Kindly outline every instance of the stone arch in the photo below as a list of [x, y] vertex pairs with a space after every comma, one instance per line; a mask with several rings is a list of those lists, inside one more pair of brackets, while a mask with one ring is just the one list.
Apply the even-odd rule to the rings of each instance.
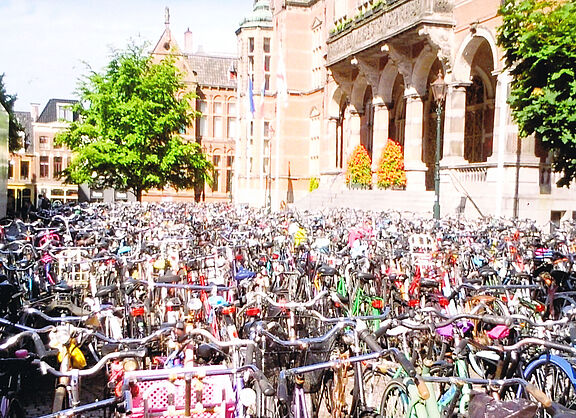
[[359, 112], [363, 112], [363, 106], [364, 96], [365, 92], [369, 85], [363, 76], [359, 75], [354, 82], [351, 95], [350, 100], [351, 105]]
[[[427, 45], [421, 52], [416, 60], [413, 71], [412, 82], [414, 88], [419, 96], [423, 97], [427, 95], [429, 77], [432, 67], [437, 60], [440, 62], [436, 53], [437, 52]], [[442, 67], [443, 74], [445, 74], [444, 68]]]
[[337, 170], [343, 168], [345, 156], [345, 125], [344, 120], [349, 101], [349, 97], [341, 86], [334, 86], [331, 93], [331, 99], [328, 104], [328, 119], [331, 120], [334, 125], [329, 131], [329, 143], [332, 143], [334, 148], [334, 166]]
[[347, 97], [346, 93], [344, 92], [342, 88], [336, 85], [330, 95], [331, 99], [328, 105], [328, 117], [334, 118], [338, 118], [340, 115], [342, 101], [346, 99]]
[[379, 79], [377, 92], [375, 96], [381, 97], [384, 103], [392, 103], [394, 99], [393, 92], [394, 84], [398, 75], [398, 67], [390, 60], [389, 60], [382, 71]]
[[454, 67], [452, 73], [454, 81], [459, 82], [470, 82], [472, 70], [472, 62], [478, 50], [484, 42], [487, 42], [491, 52], [494, 67], [500, 62], [498, 50], [495, 39], [490, 31], [482, 28], [477, 28], [475, 32], [468, 35], [463, 42], [456, 55]]

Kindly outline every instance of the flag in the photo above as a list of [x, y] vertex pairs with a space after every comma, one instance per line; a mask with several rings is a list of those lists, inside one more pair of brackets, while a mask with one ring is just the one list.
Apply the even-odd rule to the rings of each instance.
[[249, 75], [248, 80], [248, 87], [247, 98], [248, 100], [247, 107], [249, 111], [247, 115], [248, 120], [252, 120], [254, 116], [255, 110], [253, 92], [253, 83], [251, 78]]
[[266, 93], [266, 80], [264, 76], [262, 84], [261, 93], [258, 111], [258, 117], [262, 118], [264, 115], [265, 91]]
[[285, 106], [287, 105], [288, 93], [287, 89], [286, 72], [284, 61], [282, 44], [281, 42], [279, 46], [278, 57], [279, 55], [277, 70], [276, 78], [277, 90], [277, 96], [278, 102], [283, 104]]
[[229, 80], [230, 81], [235, 81], [237, 77], [237, 72], [235, 63], [231, 63], [228, 70]]

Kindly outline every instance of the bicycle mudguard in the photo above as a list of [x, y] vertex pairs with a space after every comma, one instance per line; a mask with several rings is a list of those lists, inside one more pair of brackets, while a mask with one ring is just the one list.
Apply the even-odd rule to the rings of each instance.
[[544, 363], [552, 363], [556, 365], [562, 369], [570, 379], [572, 384], [576, 389], [576, 372], [572, 366], [567, 360], [562, 357], [557, 355], [543, 354], [538, 358], [530, 362], [526, 367], [523, 374], [524, 378], [526, 378], [531, 375], [533, 370], [538, 366]]

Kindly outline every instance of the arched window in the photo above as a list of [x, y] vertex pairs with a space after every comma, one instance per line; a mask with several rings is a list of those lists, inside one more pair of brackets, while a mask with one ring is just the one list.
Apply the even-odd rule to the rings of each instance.
[[373, 158], [372, 154], [373, 146], [373, 129], [374, 109], [372, 103], [372, 90], [370, 86], [365, 91], [363, 103], [364, 112], [361, 118], [361, 136], [360, 140], [361, 144], [365, 147], [371, 159]]
[[465, 130], [464, 141], [464, 158], [472, 163], [486, 162], [488, 157], [492, 154], [493, 134], [493, 123], [494, 111], [493, 107], [489, 105], [484, 84], [482, 80], [479, 76], [474, 76], [471, 85], [467, 87], [466, 96]]

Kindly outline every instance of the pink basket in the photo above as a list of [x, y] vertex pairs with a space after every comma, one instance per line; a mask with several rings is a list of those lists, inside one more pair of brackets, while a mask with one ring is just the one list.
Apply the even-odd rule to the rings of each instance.
[[[132, 417], [137, 418], [142, 418], [146, 416], [162, 416], [164, 412], [168, 410], [169, 404], [168, 400], [170, 394], [174, 394], [174, 406], [181, 414], [170, 416], [184, 416], [185, 396], [185, 383], [183, 379], [179, 379], [173, 382], [166, 380], [140, 381], [137, 383], [139, 390], [139, 394], [133, 400]], [[203, 384], [201, 404], [206, 407], [217, 406], [220, 410], [212, 412], [191, 413], [191, 417], [202, 418], [233, 417], [235, 408], [235, 398], [232, 387], [230, 376], [226, 375], [217, 375], [213, 376], [208, 376], [202, 379]], [[191, 396], [191, 409], [194, 410], [196, 403], [196, 395], [193, 384]]]

